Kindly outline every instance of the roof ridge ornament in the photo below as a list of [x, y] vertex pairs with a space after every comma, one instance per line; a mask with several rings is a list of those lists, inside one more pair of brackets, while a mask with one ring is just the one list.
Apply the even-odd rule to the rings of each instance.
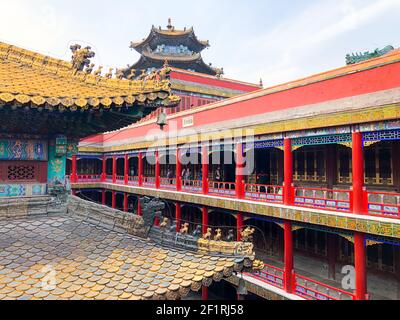
[[87, 46], [83, 49], [82, 46], [78, 44], [75, 44], [70, 46], [70, 50], [72, 51], [72, 56], [71, 61], [74, 72], [81, 71], [83, 71], [85, 67], [89, 67], [91, 63], [90, 59], [94, 57], [95, 57], [95, 52], [91, 50], [91, 46]]
[[346, 64], [349, 65], [354, 64], [368, 60], [380, 57], [394, 50], [394, 46], [389, 45], [381, 49], [376, 48], [373, 52], [367, 51], [363, 53], [359, 52], [359, 53], [346, 54]]
[[173, 31], [174, 27], [172, 24], [172, 19], [170, 18], [168, 18], [168, 22], [167, 29], [171, 31], [172, 29]]

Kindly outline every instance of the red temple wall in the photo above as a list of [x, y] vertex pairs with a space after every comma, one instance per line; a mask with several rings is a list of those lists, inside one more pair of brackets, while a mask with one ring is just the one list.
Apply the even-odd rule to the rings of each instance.
[[[195, 120], [195, 126], [199, 126], [215, 122], [235, 119], [243, 117], [292, 108], [304, 105], [312, 104], [380, 91], [400, 87], [400, 63], [395, 63], [356, 73], [338, 77], [294, 88], [273, 93], [243, 101], [234, 102], [238, 97], [229, 99], [221, 103], [229, 103], [229, 104], [203, 111], [199, 111], [194, 114]], [[149, 130], [158, 128], [156, 124], [152, 124], [121, 131], [119, 134], [112, 133], [105, 136], [104, 139], [108, 141], [114, 141], [135, 136], [145, 136]], [[182, 129], [182, 123], [181, 119], [187, 116], [187, 115], [173, 119], [177, 121], [178, 129]]]

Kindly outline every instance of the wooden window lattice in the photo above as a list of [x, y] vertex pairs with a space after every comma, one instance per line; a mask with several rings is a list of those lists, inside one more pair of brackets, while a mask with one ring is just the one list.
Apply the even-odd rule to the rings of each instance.
[[35, 166], [31, 165], [9, 165], [8, 168], [7, 173], [7, 177], [9, 181], [28, 181], [35, 180]]

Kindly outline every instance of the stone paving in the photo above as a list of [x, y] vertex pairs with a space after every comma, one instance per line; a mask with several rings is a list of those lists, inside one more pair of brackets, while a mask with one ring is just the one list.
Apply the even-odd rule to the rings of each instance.
[[71, 299], [75, 300], [86, 299], [107, 300], [128, 299], [132, 300], [149, 299], [179, 299], [185, 297], [191, 290], [198, 291], [204, 283], [210, 284], [213, 279], [218, 281], [224, 276], [230, 276], [235, 264], [232, 259], [208, 256], [158, 247], [150, 241], [139, 239], [127, 234], [119, 233], [66, 216], [46, 216], [40, 217], [0, 221], [0, 300], [5, 299], [31, 300], [40, 299], [50, 300], [63, 299]]

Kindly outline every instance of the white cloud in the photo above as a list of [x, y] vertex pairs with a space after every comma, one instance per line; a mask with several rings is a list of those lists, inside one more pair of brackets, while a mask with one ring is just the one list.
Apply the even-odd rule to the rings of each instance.
[[261, 76], [266, 84], [271, 85], [291, 80], [304, 76], [309, 72], [313, 72], [308, 65], [315, 64], [320, 58], [314, 55], [323, 51], [324, 46], [331, 47], [334, 42], [344, 36], [349, 36], [350, 33], [367, 25], [376, 23], [375, 19], [382, 16], [389, 11], [399, 12], [400, 6], [400, 0], [384, 0], [367, 3], [358, 1], [326, 1], [320, 2], [304, 11], [299, 13], [295, 18], [288, 21], [283, 21], [274, 29], [256, 38], [251, 39], [241, 46], [241, 50], [236, 51], [235, 59], [251, 55], [240, 68], [230, 70], [240, 75], [240, 78], [254, 81]]

